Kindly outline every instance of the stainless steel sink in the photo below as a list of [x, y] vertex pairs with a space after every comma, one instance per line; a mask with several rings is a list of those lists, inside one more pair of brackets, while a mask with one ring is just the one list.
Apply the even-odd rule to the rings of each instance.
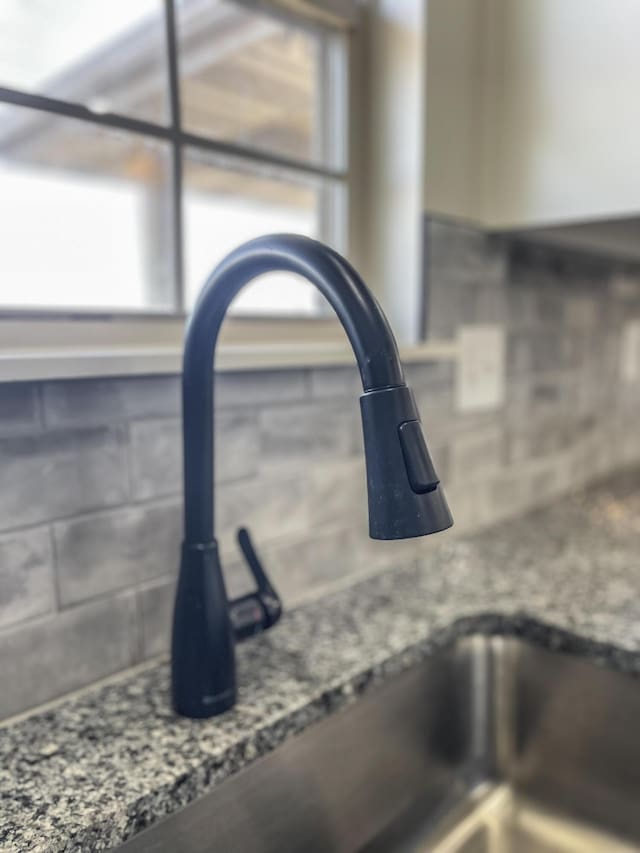
[[429, 851], [433, 853], [584, 853], [640, 850], [640, 679], [615, 673], [576, 657], [553, 653], [511, 638], [473, 636], [367, 694], [358, 702], [299, 735], [177, 814], [135, 837], [120, 849], [129, 853], [145, 851], [238, 851], [242, 853]]

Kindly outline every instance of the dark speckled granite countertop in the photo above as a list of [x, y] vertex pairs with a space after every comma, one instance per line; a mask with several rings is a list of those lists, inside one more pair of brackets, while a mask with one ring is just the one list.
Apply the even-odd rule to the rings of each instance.
[[168, 666], [156, 665], [65, 700], [52, 709], [0, 728], [0, 847], [1, 851], [90, 851], [108, 849], [188, 803], [237, 770], [389, 676], [407, 668], [459, 636], [477, 631], [520, 634], [543, 644], [592, 657], [603, 665], [640, 674], [640, 472], [611, 480], [536, 513], [465, 539], [446, 539], [417, 565], [387, 572], [286, 615], [277, 630], [242, 645], [239, 650], [240, 703], [231, 713], [215, 720], [195, 722], [177, 718], [168, 708]]

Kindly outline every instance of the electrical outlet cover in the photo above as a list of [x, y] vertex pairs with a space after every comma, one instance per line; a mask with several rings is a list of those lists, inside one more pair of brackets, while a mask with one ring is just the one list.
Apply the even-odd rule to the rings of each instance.
[[620, 373], [622, 380], [626, 383], [630, 384], [640, 380], [640, 319], [626, 322], [623, 329], [620, 351]]
[[456, 374], [456, 401], [458, 412], [486, 411], [498, 409], [504, 404], [505, 394], [505, 333], [503, 327], [496, 325], [479, 324], [461, 326], [458, 331], [458, 362]]

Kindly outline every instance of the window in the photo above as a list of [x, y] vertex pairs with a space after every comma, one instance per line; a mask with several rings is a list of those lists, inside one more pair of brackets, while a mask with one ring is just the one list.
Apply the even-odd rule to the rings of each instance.
[[[345, 251], [346, 226], [346, 40], [341, 30], [276, 8], [213, 0], [115, 0], [109, 4], [98, 0], [39, 0], [38, 4], [9, 0], [0, 7], [0, 224], [0, 309], [178, 314], [190, 308], [211, 268], [232, 248], [247, 239], [271, 231], [293, 231], [316, 236]], [[257, 282], [243, 291], [232, 308], [238, 314], [314, 316], [320, 309], [315, 290], [285, 274], [272, 275], [268, 284]]]

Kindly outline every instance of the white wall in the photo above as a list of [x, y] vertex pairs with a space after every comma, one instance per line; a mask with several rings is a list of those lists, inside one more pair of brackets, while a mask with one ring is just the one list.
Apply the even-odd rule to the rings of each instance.
[[595, 218], [637, 215], [640, 208], [640, 2], [635, 0], [428, 0], [427, 33], [427, 157], [425, 201], [428, 210], [471, 219], [492, 227], [538, 225]]
[[484, 108], [484, 85], [486, 57], [484, 27], [487, 11], [487, 0], [428, 0], [426, 32], [426, 74], [425, 205], [428, 210], [461, 219], [479, 220], [483, 219]]
[[499, 170], [488, 215], [493, 224], [506, 224], [554, 221], [637, 213], [640, 209], [640, 1], [631, 0], [499, 0], [503, 24], [501, 36], [503, 73], [496, 73], [495, 97], [501, 102], [500, 122], [494, 129], [495, 144], [488, 151]]

